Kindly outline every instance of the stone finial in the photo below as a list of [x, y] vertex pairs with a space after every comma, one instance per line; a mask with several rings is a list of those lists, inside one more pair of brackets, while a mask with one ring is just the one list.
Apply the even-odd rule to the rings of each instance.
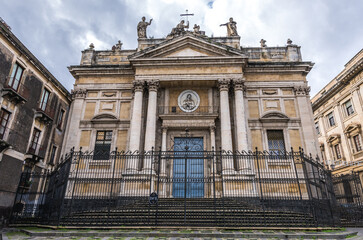
[[260, 41], [261, 47], [267, 47], [266, 42], [266, 40], [262, 39]]
[[113, 46], [112, 49], [114, 51], [121, 51], [122, 45], [123, 43], [119, 40], [118, 39], [118, 43]]
[[89, 46], [89, 50], [94, 50], [95, 47], [93, 43], [92, 42]]
[[218, 82], [218, 86], [220, 91], [228, 91], [230, 82], [230, 80], [225, 78], [226, 79], [219, 79]]
[[287, 45], [291, 45], [292, 43], [292, 41], [289, 37], [287, 40]]

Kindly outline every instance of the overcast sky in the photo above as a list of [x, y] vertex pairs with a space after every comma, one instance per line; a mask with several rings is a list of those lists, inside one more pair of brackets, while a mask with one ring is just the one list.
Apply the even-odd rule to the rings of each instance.
[[363, 47], [363, 0], [202, 0], [62, 0], [0, 0], [0, 15], [12, 29], [12, 31], [25, 45], [54, 75], [68, 90], [72, 89], [74, 81], [66, 66], [79, 64], [82, 50], [86, 48], [92, 42], [97, 50], [109, 49], [120, 39], [123, 43], [123, 49], [135, 49], [137, 45], [137, 37], [136, 26], [143, 15], [148, 19], [153, 18], [153, 22], [148, 28], [148, 35], [157, 38], [165, 37], [180, 20], [180, 13], [185, 13], [186, 8], [195, 15], [189, 18], [190, 25], [199, 24], [208, 36], [226, 36], [226, 27], [218, 27], [222, 23], [226, 23], [229, 17], [233, 17], [237, 24], [242, 46], [258, 46], [261, 38], [265, 39], [268, 46], [284, 46], [288, 38], [292, 39], [293, 43], [301, 46], [303, 60], [315, 62], [315, 66], [308, 76], [309, 84], [312, 88], [311, 97], [315, 94], [341, 71], [346, 63]]

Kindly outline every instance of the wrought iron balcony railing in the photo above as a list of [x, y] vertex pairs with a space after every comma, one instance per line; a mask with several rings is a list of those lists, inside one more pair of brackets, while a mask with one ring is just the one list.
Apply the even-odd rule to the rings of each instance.
[[22, 82], [18, 82], [12, 77], [7, 77], [7, 80], [5, 84], [4, 85], [2, 92], [2, 96], [5, 97], [9, 98], [9, 100], [10, 100], [17, 103], [23, 103], [27, 101], [27, 100], [30, 96], [30, 91]]
[[40, 120], [45, 122], [49, 122], [53, 121], [55, 114], [55, 109], [54, 109], [49, 106], [50, 105], [49, 102], [45, 108], [38, 107], [36, 110], [36, 118], [40, 118]]
[[183, 111], [179, 106], [159, 106], [158, 111], [159, 115], [205, 115], [218, 114], [219, 108], [218, 106], [200, 106], [193, 111], [187, 112]]
[[32, 159], [36, 161], [38, 161], [45, 158], [46, 150], [47, 145], [43, 145], [38, 143], [31, 143], [31, 144], [26, 154], [33, 155]]

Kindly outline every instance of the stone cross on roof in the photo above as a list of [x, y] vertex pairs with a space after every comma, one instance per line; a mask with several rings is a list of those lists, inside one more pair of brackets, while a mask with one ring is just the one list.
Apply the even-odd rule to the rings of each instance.
[[186, 9], [186, 13], [185, 14], [181, 14], [179, 15], [183, 17], [186, 16], [186, 21], [188, 25], [188, 16], [194, 16], [194, 14], [192, 13], [190, 14], [188, 13], [188, 9]]

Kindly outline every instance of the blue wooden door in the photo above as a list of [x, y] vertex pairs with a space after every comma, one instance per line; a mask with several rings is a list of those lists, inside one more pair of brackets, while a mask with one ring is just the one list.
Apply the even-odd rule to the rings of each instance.
[[[181, 138], [174, 138], [174, 149], [173, 178], [173, 196], [177, 198], [183, 198], [185, 193], [187, 198], [199, 198], [204, 196], [204, 173], [203, 148], [203, 138]], [[186, 168], [186, 174], [184, 173]]]

